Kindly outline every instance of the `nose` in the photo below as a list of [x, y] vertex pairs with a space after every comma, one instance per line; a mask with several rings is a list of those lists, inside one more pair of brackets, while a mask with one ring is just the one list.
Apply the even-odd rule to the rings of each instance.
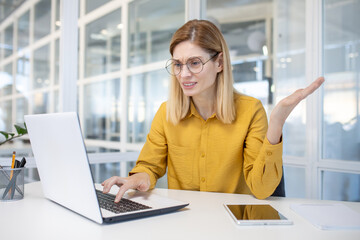
[[187, 66], [188, 65], [183, 65], [181, 70], [180, 75], [181, 78], [185, 78], [191, 76], [192, 73], [190, 72]]

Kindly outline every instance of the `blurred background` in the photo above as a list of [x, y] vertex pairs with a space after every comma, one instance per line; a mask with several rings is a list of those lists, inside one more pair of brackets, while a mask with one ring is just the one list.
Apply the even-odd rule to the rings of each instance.
[[[359, 122], [360, 100], [360, 29], [357, 25], [360, 21], [360, 0], [172, 0], [78, 0], [78, 21], [73, 24], [78, 26], [78, 61], [69, 63], [77, 66], [77, 79], [60, 79], [60, 51], [62, 0], [0, 0], [0, 131], [15, 131], [12, 124], [24, 122], [23, 116], [29, 114], [60, 112], [63, 106], [61, 81], [76, 81], [76, 104], [95, 180], [99, 182], [113, 175], [125, 176], [133, 166], [149, 131], [152, 119], [161, 103], [167, 100], [169, 83], [169, 77], [164, 67], [170, 56], [168, 49], [172, 34], [189, 19], [198, 18], [212, 20], [221, 30], [229, 46], [236, 90], [261, 100], [269, 114], [276, 103], [297, 89], [305, 87], [318, 76], [323, 75], [327, 79], [322, 89], [298, 106], [290, 116], [284, 127], [284, 169], [287, 197], [327, 199], [350, 201], [360, 201], [360, 127]], [[32, 153], [28, 139], [25, 135], [19, 140], [0, 146], [0, 162], [7, 162], [13, 150], [17, 151], [18, 157], [25, 156], [32, 160]], [[29, 163], [26, 176], [28, 182], [39, 180], [35, 166]], [[158, 187], [167, 187], [165, 176], [158, 182]]]

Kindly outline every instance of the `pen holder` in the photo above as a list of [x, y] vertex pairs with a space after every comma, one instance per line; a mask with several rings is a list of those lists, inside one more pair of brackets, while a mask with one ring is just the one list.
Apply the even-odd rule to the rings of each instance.
[[0, 201], [10, 201], [19, 200], [23, 199], [24, 195], [24, 174], [25, 168], [20, 168], [2, 167], [4, 168], [0, 168]]

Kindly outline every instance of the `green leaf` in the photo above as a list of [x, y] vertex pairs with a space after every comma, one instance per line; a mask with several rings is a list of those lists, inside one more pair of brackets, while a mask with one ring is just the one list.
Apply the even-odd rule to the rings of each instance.
[[21, 135], [27, 134], [27, 129], [19, 126], [18, 125], [14, 125], [15, 128], [18, 134]]
[[0, 135], [1, 133], [4, 137], [5, 135], [6, 140], [7, 139], [9, 138], [9, 134], [6, 132], [0, 131]]

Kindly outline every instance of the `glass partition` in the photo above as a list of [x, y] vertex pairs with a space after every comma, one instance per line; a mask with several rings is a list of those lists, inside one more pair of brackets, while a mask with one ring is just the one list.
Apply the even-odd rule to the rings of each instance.
[[115, 79], [111, 80], [108, 80], [96, 83], [88, 84], [84, 87], [84, 124], [83, 128], [85, 133], [85, 137], [89, 139], [98, 139], [110, 141], [120, 141], [120, 126], [121, 106], [120, 102], [121, 96], [120, 79]]
[[360, 1], [344, 1], [346, 2], [325, 0], [324, 3], [324, 44], [323, 48], [324, 56], [324, 74], [326, 79], [324, 91], [323, 104], [323, 158], [328, 159], [332, 159], [356, 161], [360, 161], [360, 66], [360, 28], [356, 26], [355, 22], [360, 22]]
[[[275, 103], [279, 102], [283, 98], [291, 94], [298, 89], [306, 86], [305, 72], [306, 68], [305, 63], [305, 41], [306, 37], [305, 26], [305, 1], [290, 0], [279, 0], [276, 5], [277, 13], [277, 21], [276, 26], [278, 29], [274, 38], [274, 81], [276, 85], [276, 94]], [[284, 144], [284, 155], [302, 157], [306, 156], [306, 103], [304, 100], [296, 107], [288, 118], [283, 128]]]
[[131, 76], [128, 79], [128, 120], [128, 133], [127, 131], [128, 138], [128, 142], [135, 143], [140, 142], [144, 142], [149, 131], [153, 117], [154, 117], [162, 102], [166, 101], [168, 96], [169, 76], [165, 69]]
[[59, 94], [59, 90], [56, 90], [54, 93], [54, 112], [60, 112], [60, 103], [59, 105], [60, 101], [59, 98], [60, 98]]
[[35, 114], [39, 114], [48, 113], [49, 111], [49, 93], [47, 92], [38, 92], [34, 94], [32, 98], [32, 112]]
[[15, 123], [24, 123], [24, 115], [27, 115], [28, 113], [28, 99], [26, 97], [23, 97], [16, 99], [16, 119]]
[[55, 17], [55, 30], [59, 30], [61, 25], [60, 18], [60, 0], [56, 0], [56, 4]]
[[13, 65], [11, 62], [3, 67], [4, 71], [0, 71], [0, 80], [1, 78], [0, 87], [0, 96], [5, 96], [10, 95], [12, 94], [13, 80], [13, 70], [12, 72]]
[[92, 11], [105, 4], [106, 3], [110, 2], [112, 0], [86, 0], [85, 5], [86, 5], [85, 12], [86, 14]]
[[35, 21], [34, 22], [34, 33], [34, 41], [36, 41], [50, 34], [51, 28], [51, 0], [41, 0], [35, 5], [34, 10]]
[[0, 62], [3, 58], [3, 52], [4, 48], [3, 39], [3, 34], [0, 30]]
[[285, 192], [287, 197], [298, 198], [305, 198], [306, 196], [306, 174], [305, 169], [300, 167], [295, 167], [287, 166], [283, 168], [284, 170], [283, 175], [284, 173], [285, 179]]
[[360, 193], [359, 189], [360, 183], [360, 174], [345, 173], [332, 171], [322, 171], [321, 179], [322, 181], [322, 194], [321, 199], [329, 200], [346, 201], [353, 201], [360, 202]]
[[223, 34], [228, 46], [233, 67], [234, 87], [241, 93], [260, 99], [267, 110], [272, 101], [272, 93], [270, 90], [272, 84], [271, 55], [271, 38], [272, 34], [273, 0], [248, 1], [228, 0], [223, 1], [207, 0], [207, 11], [206, 18], [218, 26]]
[[33, 79], [33, 87], [34, 89], [46, 87], [50, 85], [50, 51], [49, 44], [35, 50], [34, 52]]
[[59, 39], [56, 39], [55, 42], [55, 57], [54, 55], [55, 61], [54, 59], [55, 65], [55, 71], [54, 80], [54, 84], [57, 85], [59, 84], [59, 66], [60, 58], [59, 60], [60, 55], [59, 50], [60, 52], [60, 48]]
[[[153, 118], [161, 103], [167, 100], [169, 77], [163, 67], [170, 56], [168, 48], [172, 35], [185, 21], [187, 7], [190, 15], [204, 16], [220, 27], [229, 46], [236, 90], [261, 100], [269, 114], [275, 103], [299, 88], [306, 86], [305, 71], [321, 68], [316, 61], [313, 66], [306, 62], [306, 54], [305, 38], [316, 51], [323, 47], [323, 67], [326, 81], [320, 93], [321, 100], [319, 116], [306, 116], [306, 102], [301, 103], [290, 116], [284, 127], [284, 171], [287, 197], [315, 197], [333, 199], [339, 195], [341, 199], [357, 201], [358, 196], [353, 192], [358, 184], [359, 169], [355, 162], [360, 160], [359, 98], [360, 94], [359, 70], [360, 48], [359, 43], [360, 35], [358, 26], [360, 7], [359, 1], [322, 0], [323, 9], [312, 9], [319, 1], [291, 0], [201, 0], [201, 8], [194, 8], [194, 1], [142, 0], [122, 1], [100, 0], [79, 0], [79, 20], [77, 24], [79, 32], [79, 63], [68, 64], [78, 64], [77, 105], [89, 152], [139, 151], [146, 138]], [[60, 0], [27, 0], [23, 6], [14, 10], [13, 15], [0, 23], [0, 130], [10, 130], [15, 122], [22, 122], [23, 115], [61, 111], [59, 70]], [[306, 142], [306, 134], [320, 123], [323, 130], [316, 144], [321, 147], [319, 155]], [[120, 169], [118, 165], [105, 164], [93, 166], [99, 180], [116, 173]], [[323, 25], [323, 46], [311, 40], [317, 38], [312, 31], [312, 24], [316, 26]], [[310, 175], [314, 179], [323, 179], [316, 185], [303, 180]], [[128, 10], [126, 17], [122, 14], [124, 9]], [[314, 19], [314, 23], [309, 23], [308, 19]], [[321, 193], [318, 197], [311, 193]], [[24, 141], [22, 146], [28, 147]]]
[[4, 131], [11, 132], [13, 131], [12, 112], [12, 102], [11, 100], [7, 100], [5, 101], [1, 101], [0, 104], [0, 129], [3, 129]]
[[28, 92], [30, 84], [30, 57], [29, 53], [25, 53], [23, 56], [17, 59], [16, 78], [16, 93], [26, 94]]
[[4, 58], [8, 57], [13, 54], [13, 50], [14, 46], [13, 44], [14, 34], [14, 29], [13, 24], [12, 24], [5, 28], [4, 33], [4, 42], [3, 46], [4, 52]]
[[122, 24], [121, 23], [121, 9], [118, 9], [86, 25], [85, 36], [85, 73], [85, 77], [89, 77], [120, 70], [120, 54], [121, 56], [120, 48]]
[[169, 43], [173, 34], [184, 22], [184, 18], [185, 4], [183, 0], [177, 1], [151, 0], [153, 1], [134, 1], [129, 4], [129, 32], [128, 39], [129, 45], [128, 52], [128, 66], [131, 67], [137, 66], [163, 60], [167, 60], [170, 56], [168, 49], [169, 47]]
[[30, 41], [30, 11], [28, 11], [22, 15], [18, 20], [17, 39], [17, 49], [18, 51], [23, 49], [23, 48], [28, 46]]

